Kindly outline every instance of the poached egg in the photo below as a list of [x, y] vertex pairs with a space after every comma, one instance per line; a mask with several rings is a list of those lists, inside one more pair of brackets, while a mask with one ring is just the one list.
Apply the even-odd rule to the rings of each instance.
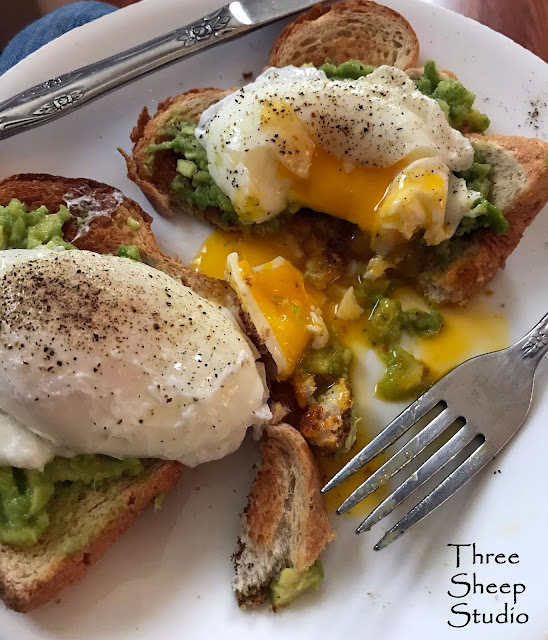
[[230, 199], [243, 224], [259, 223], [274, 218], [284, 211], [293, 211], [305, 207], [353, 222], [370, 234], [374, 250], [383, 253], [422, 229], [427, 244], [436, 244], [451, 236], [477, 195], [467, 190], [465, 182], [450, 172], [468, 168], [473, 162], [474, 151], [468, 139], [449, 125], [438, 103], [420, 92], [406, 73], [393, 67], [381, 66], [367, 76], [354, 81], [328, 79], [324, 72], [314, 68], [287, 67], [267, 70], [252, 83], [213, 105], [203, 113], [196, 129], [196, 136], [207, 152], [209, 171], [214, 181]]
[[263, 365], [256, 361], [259, 355], [228, 310], [211, 302], [162, 272], [129, 259], [83, 251], [57, 251], [37, 249], [0, 251], [0, 276], [2, 283], [0, 314], [0, 366], [3, 382], [0, 389], [0, 459], [3, 463], [41, 469], [56, 453], [98, 453], [120, 458], [131, 456], [178, 460], [189, 467], [225, 456], [239, 447], [249, 426], [261, 427], [270, 418]]

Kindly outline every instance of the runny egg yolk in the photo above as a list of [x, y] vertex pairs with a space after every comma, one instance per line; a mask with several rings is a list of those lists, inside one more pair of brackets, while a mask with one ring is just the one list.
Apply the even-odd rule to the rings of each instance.
[[[434, 379], [438, 379], [461, 362], [477, 354], [504, 348], [510, 343], [507, 322], [503, 315], [492, 310], [482, 298], [471, 301], [464, 309], [447, 305], [438, 309], [444, 318], [444, 328], [434, 337], [411, 339], [402, 346], [424, 362]], [[282, 256], [302, 269], [306, 255], [305, 248], [301, 246], [301, 238], [287, 232], [278, 232], [259, 237], [242, 233], [214, 231], [204, 243], [192, 264], [195, 269], [214, 277], [222, 277], [229, 254], [236, 251], [249, 268], [271, 261], [278, 256]], [[357, 427], [357, 440], [351, 451], [337, 458], [319, 456], [318, 463], [323, 479], [329, 479], [385, 426], [389, 420], [379, 406], [388, 406], [373, 396], [376, 379], [367, 379], [377, 375], [357, 363], [351, 377], [361, 419]], [[364, 314], [354, 320], [342, 320], [336, 317], [337, 307], [333, 300], [310, 287], [306, 282], [307, 296], [302, 299], [311, 301], [321, 310], [324, 320], [337, 331], [338, 339], [352, 350], [360, 363], [370, 347], [364, 327]], [[301, 277], [297, 279], [299, 286], [291, 285], [290, 274], [300, 273], [296, 267], [286, 266], [287, 274], [284, 279], [277, 279], [275, 269], [265, 273], [257, 279], [258, 286], [250, 288], [265, 307], [276, 308], [272, 300], [268, 301], [270, 286], [274, 295], [286, 295], [292, 287], [298, 290], [305, 284]], [[326, 495], [327, 506], [333, 510], [383, 462], [378, 460], [375, 467], [371, 464]], [[403, 309], [429, 309], [423, 298], [409, 287], [398, 287], [390, 294], [401, 302]], [[364, 501], [350, 511], [350, 515], [366, 515], [378, 502], [380, 496], [376, 495]], [[303, 325], [281, 324], [276, 324], [279, 337], [286, 327], [291, 327], [286, 337], [281, 338], [285, 346], [294, 339], [295, 332], [300, 332]], [[343, 284], [342, 289], [352, 284], [341, 274], [338, 281]], [[299, 345], [303, 345], [303, 334], [299, 333]], [[298, 359], [295, 351], [292, 355], [292, 363]], [[401, 405], [391, 408], [397, 413]], [[285, 294], [280, 291], [282, 280]]]
[[277, 256], [282, 256], [294, 264], [298, 264], [298, 257], [302, 252], [296, 239], [289, 235], [284, 235], [276, 233], [271, 233], [266, 236], [255, 236], [233, 232], [214, 231], [206, 240], [191, 263], [191, 267], [200, 272], [219, 279], [224, 279], [228, 255], [236, 252], [241, 260], [247, 261], [252, 268], [275, 259]]
[[238, 254], [232, 252], [227, 259], [226, 278], [237, 292], [243, 308], [250, 316], [258, 333], [273, 356], [278, 368], [278, 380], [287, 379], [295, 369], [313, 338], [320, 333], [327, 333], [320, 317], [315, 314], [315, 302], [306, 290], [302, 273], [289, 261], [280, 257], [254, 268], [245, 260], [239, 260]]
[[[415, 158], [407, 157], [388, 167], [351, 166], [315, 143], [306, 126], [292, 109], [282, 101], [276, 100], [262, 106], [261, 127], [283, 142], [278, 145], [279, 164], [278, 177], [288, 183], [287, 199], [289, 203], [324, 213], [356, 224], [373, 238], [384, 228], [395, 230], [390, 234], [392, 242], [409, 238], [417, 229], [413, 223], [416, 219], [411, 210], [419, 206], [424, 212], [421, 218], [431, 224], [433, 210], [438, 209], [444, 214], [447, 194], [447, 180], [435, 172], [409, 172], [405, 170]], [[345, 136], [353, 132], [343, 132]]]
[[[463, 361], [477, 355], [506, 348], [510, 343], [507, 319], [500, 313], [494, 311], [485, 304], [485, 299], [477, 298], [469, 302], [466, 307], [444, 305], [439, 308], [444, 320], [444, 327], [437, 335], [427, 338], [418, 339], [411, 349], [416, 357], [425, 363], [435, 380], [440, 378]], [[394, 296], [401, 302], [403, 309], [418, 308], [427, 309], [423, 298], [409, 287], [399, 287], [394, 292]]]

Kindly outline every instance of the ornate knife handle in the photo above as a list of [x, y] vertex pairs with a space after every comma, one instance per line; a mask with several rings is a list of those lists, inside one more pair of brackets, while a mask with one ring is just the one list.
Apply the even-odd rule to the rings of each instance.
[[25, 130], [53, 120], [72, 111], [90, 101], [159, 67], [236, 37], [247, 31], [253, 30], [257, 26], [243, 22], [232, 13], [230, 4], [188, 25], [117, 54], [30, 88], [0, 104], [0, 140]]

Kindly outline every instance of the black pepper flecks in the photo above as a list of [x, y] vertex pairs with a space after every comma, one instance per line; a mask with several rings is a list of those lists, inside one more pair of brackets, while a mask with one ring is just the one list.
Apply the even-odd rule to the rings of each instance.
[[[466, 168], [472, 162], [473, 154], [471, 146], [449, 126], [439, 106], [416, 90], [415, 85], [404, 72], [387, 67], [365, 78], [354, 81], [327, 80], [313, 76], [309, 71], [296, 70], [293, 77], [271, 70], [267, 78], [246, 87], [226, 98], [206, 126], [206, 139], [218, 156], [226, 149], [245, 153], [266, 143], [275, 149], [280, 156], [295, 160], [301, 151], [302, 142], [295, 138], [290, 122], [297, 113], [316, 139], [319, 146], [349, 163], [378, 167], [390, 166], [418, 147], [431, 146], [443, 155], [452, 169]], [[221, 171], [210, 168], [221, 189], [230, 197], [241, 187], [242, 164], [230, 167], [223, 163]], [[280, 211], [264, 211], [266, 217]], [[252, 162], [246, 160], [248, 170], [252, 171]]]
[[[150, 386], [159, 402], [169, 404], [176, 398], [183, 407], [197, 401], [197, 394], [202, 397], [203, 385], [217, 386], [246, 348], [252, 361], [252, 352], [226, 310], [204, 299], [178, 281], [143, 264], [87, 252], [50, 252], [46, 256], [15, 264], [1, 276], [0, 311], [0, 354], [15, 351], [21, 354], [19, 362], [36, 370], [39, 386], [29, 398], [38, 405], [47, 394], [45, 388], [51, 378], [60, 375], [68, 390], [82, 372], [91, 378], [96, 402], [114, 396], [114, 389], [108, 388], [102, 378], [114, 369], [122, 381], [131, 367], [133, 374], [151, 378]], [[15, 360], [11, 357], [0, 359], [0, 367], [8, 392]], [[155, 412], [143, 404], [142, 425]], [[121, 416], [113, 416], [109, 429], [122, 425]], [[142, 400], [136, 389], [136, 404]], [[173, 303], [169, 308], [165, 304], [166, 299]]]

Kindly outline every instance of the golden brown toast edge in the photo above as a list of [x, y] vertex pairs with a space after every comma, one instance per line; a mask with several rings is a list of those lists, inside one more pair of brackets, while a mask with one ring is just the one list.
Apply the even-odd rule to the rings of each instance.
[[[286, 511], [288, 499], [299, 503], [290, 524], [290, 560], [293, 567], [299, 571], [305, 571], [315, 562], [323, 551], [335, 538], [335, 533], [330, 524], [325, 502], [320, 492], [322, 482], [315, 460], [307, 443], [297, 430], [285, 423], [268, 426], [261, 448], [261, 458], [257, 475], [249, 493], [247, 506], [241, 516], [243, 527], [252, 542], [261, 551], [267, 552], [275, 543], [279, 525]], [[254, 607], [263, 603], [267, 596], [265, 589], [261, 589], [245, 597], [236, 596], [239, 603]], [[298, 468], [301, 474], [295, 478], [295, 488], [291, 487], [291, 468]], [[240, 549], [234, 558], [236, 567], [242, 551], [240, 540]]]
[[172, 192], [170, 186], [171, 182], [176, 175], [177, 155], [170, 150], [156, 152], [153, 170], [148, 169], [146, 152], [150, 144], [161, 142], [166, 139], [158, 134], [168, 122], [174, 120], [179, 121], [192, 120], [198, 123], [201, 113], [236, 89], [227, 90], [212, 88], [201, 88], [188, 91], [173, 98], [168, 98], [159, 103], [155, 115], [151, 117], [147, 108], [143, 108], [130, 137], [134, 144], [131, 155], [119, 149], [126, 161], [128, 177], [137, 184], [157, 212], [164, 217], [172, 217], [176, 211], [199, 217], [221, 228], [230, 228], [223, 224], [219, 210], [210, 206], [202, 211], [177, 199]]
[[183, 469], [179, 462], [156, 462], [150, 471], [136, 478], [124, 478], [115, 483], [127, 485], [118, 496], [123, 505], [120, 513], [108, 523], [92, 541], [82, 549], [66, 556], [56, 555], [39, 578], [30, 582], [19, 583], [12, 574], [11, 568], [20, 566], [22, 557], [29, 553], [36, 553], [36, 549], [29, 550], [0, 545], [0, 596], [9, 608], [22, 613], [27, 613], [57, 597], [65, 588], [85, 577], [88, 569], [98, 561], [146, 508], [151, 504], [156, 497], [173, 489], [179, 479]]
[[464, 305], [493, 279], [497, 272], [504, 267], [507, 259], [520, 242], [524, 232], [548, 201], [548, 168], [547, 163], [548, 143], [538, 139], [512, 136], [472, 134], [469, 138], [474, 142], [483, 141], [501, 148], [511, 153], [527, 175], [527, 181], [523, 189], [517, 192], [512, 201], [502, 210], [510, 225], [508, 231], [501, 235], [490, 229], [482, 229], [474, 232], [474, 242], [470, 249], [444, 271], [425, 278], [420, 278], [419, 283], [430, 298], [438, 302], [449, 302]]
[[[415, 32], [409, 23], [402, 15], [388, 7], [368, 0], [343, 0], [332, 4], [319, 3], [300, 15], [285, 27], [272, 47], [270, 58], [270, 66], [302, 65], [308, 63], [319, 66], [328, 60], [337, 65], [353, 58], [374, 66], [385, 64], [392, 64], [403, 69], [416, 66], [419, 53], [419, 42]], [[399, 61], [402, 52], [391, 46], [385, 30], [382, 38], [377, 39], [382, 22], [405, 35], [407, 54]], [[380, 45], [383, 51], [375, 50], [375, 45]], [[363, 20], [363, 24], [359, 25], [359, 20]]]

